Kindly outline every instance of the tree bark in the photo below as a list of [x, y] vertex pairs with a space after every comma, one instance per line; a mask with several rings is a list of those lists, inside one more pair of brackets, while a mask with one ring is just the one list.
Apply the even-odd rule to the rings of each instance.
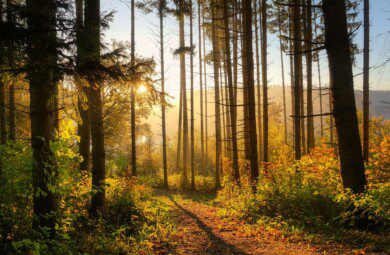
[[364, 64], [363, 71], [363, 157], [366, 162], [369, 160], [369, 66], [370, 36], [370, 26], [369, 21], [370, 23], [369, 8], [370, 8], [369, 4], [369, 0], [364, 0], [364, 47], [363, 66]]
[[[194, 160], [195, 152], [194, 123], [194, 75], [193, 68], [194, 66], [193, 61], [193, 57], [194, 55], [192, 51], [190, 53], [190, 87], [191, 93], [190, 106], [191, 118], [190, 122], [191, 128], [191, 149], [190, 147], [191, 153], [191, 190], [195, 190], [195, 162]], [[189, 0], [190, 16], [190, 46], [192, 49], [193, 45], [193, 7], [192, 0]]]
[[176, 167], [176, 169], [175, 167], [177, 173], [180, 173], [180, 168], [181, 150], [182, 131], [182, 126], [183, 106], [182, 101], [183, 103], [183, 91], [181, 87], [180, 87], [179, 106], [179, 115], [178, 128], [177, 147], [177, 148]]
[[[206, 46], [205, 42], [206, 40], [206, 36], [203, 36], [203, 52], [204, 60], [203, 58], [204, 77], [204, 81], [205, 107], [205, 154], [206, 160], [208, 157], [208, 99], [207, 80], [207, 64], [205, 59], [206, 55]], [[204, 23], [204, 18], [202, 15], [203, 21]], [[203, 29], [203, 34], [205, 34], [205, 32]], [[205, 172], [206, 174], [206, 170], [205, 168]]]
[[187, 164], [188, 158], [188, 118], [187, 101], [186, 80], [185, 52], [183, 51], [185, 47], [184, 18], [184, 12], [183, 14], [184, 6], [184, 1], [180, 1], [180, 6], [179, 26], [180, 48], [181, 49], [180, 56], [180, 80], [182, 93], [183, 119], [183, 160], [182, 179], [182, 183], [181, 181], [182, 188], [188, 188]]
[[[136, 129], [135, 108], [135, 92], [136, 94], [135, 88], [136, 84], [134, 83], [137, 81], [133, 81], [131, 85], [131, 103], [130, 108], [131, 130], [131, 157], [132, 171], [132, 175], [135, 176], [137, 175], [137, 167], [136, 146]], [[134, 0], [131, 0], [131, 58], [133, 69], [135, 65], [135, 7]]]
[[[92, 186], [95, 191], [91, 198], [90, 213], [91, 217], [96, 217], [103, 212], [105, 203], [105, 177], [106, 173], [105, 164], [105, 152], [104, 135], [102, 109], [102, 87], [96, 79], [90, 79], [90, 121], [91, 131], [92, 153]], [[89, 56], [92, 61], [98, 64], [100, 60], [100, 0], [89, 0], [85, 2], [85, 30], [87, 34], [88, 42]]]
[[312, 3], [312, 0], [306, 0], [305, 14], [306, 18], [305, 27], [306, 29], [305, 33], [306, 49], [306, 65], [307, 87], [307, 144], [307, 150], [308, 152], [315, 147], [314, 121], [313, 114], [313, 110], [312, 87], [312, 42], [311, 44], [312, 38], [312, 11], [311, 7]]
[[[80, 137], [79, 150], [80, 156], [82, 156], [83, 160], [80, 164], [80, 168], [82, 171], [89, 172], [90, 168], [90, 138], [91, 134], [90, 127], [90, 110], [89, 103], [90, 87], [85, 84], [81, 79], [78, 79], [80, 90], [80, 94], [78, 100], [78, 110], [80, 115], [81, 123], [78, 124], [78, 134]], [[76, 31], [77, 53], [77, 66], [80, 67], [85, 59], [86, 50], [86, 46], [84, 40], [86, 40], [85, 34], [83, 37], [84, 22], [83, 19], [84, 14], [83, 5], [83, 0], [76, 0]]]
[[221, 184], [220, 183], [220, 175], [221, 153], [221, 133], [220, 110], [220, 103], [219, 80], [219, 76], [218, 72], [219, 68], [219, 53], [216, 29], [216, 11], [215, 0], [211, 1], [212, 25], [212, 42], [213, 50], [214, 76], [215, 98], [215, 132], [216, 146], [215, 169], [215, 189], [219, 189]]
[[[55, 29], [56, 11], [56, 2], [53, 0], [27, 0], [27, 21], [29, 33], [28, 36], [28, 62], [27, 75], [29, 80], [30, 90], [30, 104], [31, 136], [33, 155], [33, 167], [32, 171], [33, 185], [33, 228], [42, 234], [54, 238], [56, 232], [55, 228], [56, 222], [57, 200], [55, 190], [57, 175], [55, 163], [55, 157], [50, 147], [50, 143], [54, 137], [54, 127], [53, 102], [54, 90], [57, 80], [56, 66], [57, 62], [57, 56], [56, 45], [57, 41]], [[33, 32], [40, 31], [40, 33]]]
[[[15, 101], [15, 78], [17, 77], [12, 77], [12, 79], [9, 84], [9, 123], [9, 137], [11, 141], [15, 141], [16, 139], [16, 130]], [[15, 66], [15, 45], [16, 44], [12, 43], [9, 45], [8, 52], [8, 63], [11, 68]], [[15, 22], [15, 19], [14, 14], [11, 8], [11, 6], [13, 2], [12, 0], [8, 0], [6, 1], [7, 5], [7, 21], [11, 24]]]
[[200, 0], [198, 0], [198, 33], [199, 55], [199, 74], [200, 96], [200, 127], [201, 135], [200, 133], [201, 139], [201, 168], [200, 173], [204, 174], [205, 172], [205, 157], [204, 138], [204, 124], [203, 97], [203, 92], [204, 94], [203, 88], [202, 59], [202, 34], [201, 13], [201, 9], [202, 5]]
[[[262, 123], [261, 102], [261, 88], [260, 83], [261, 85], [260, 76], [260, 70], [259, 49], [259, 42], [261, 45], [262, 41], [262, 29], [261, 25], [262, 21], [261, 19], [261, 15], [260, 14], [259, 24], [257, 19], [258, 15], [257, 5], [257, 1], [255, 1], [254, 4], [254, 12], [255, 34], [255, 41], [256, 63], [256, 75], [257, 87], [256, 85], [257, 91], [257, 114], [258, 136], [258, 147], [259, 161], [261, 161], [262, 157], [263, 146], [262, 143]], [[260, 43], [259, 41], [258, 28], [260, 28]]]
[[284, 50], [283, 52], [282, 38], [281, 29], [282, 31], [281, 24], [281, 19], [280, 14], [278, 14], [279, 36], [280, 53], [281, 63], [282, 80], [282, 84], [283, 104], [283, 110], [284, 130], [284, 141], [286, 145], [288, 142], [287, 138], [288, 136], [287, 118], [286, 99], [285, 85], [284, 66], [284, 60], [283, 56]]
[[[248, 89], [247, 90], [248, 118], [244, 120], [248, 122], [249, 132], [249, 143], [250, 152], [248, 153], [250, 156], [250, 164], [251, 172], [250, 170], [251, 182], [254, 189], [256, 185], [258, 180], [259, 175], [258, 162], [256, 126], [256, 115], [255, 102], [254, 79], [254, 71], [252, 41], [253, 43], [252, 28], [252, 11], [251, 0], [243, 0], [242, 3], [243, 34], [243, 55], [245, 63], [245, 68], [243, 71], [246, 78], [244, 86]], [[263, 83], [264, 81], [264, 73], [263, 75]], [[263, 40], [263, 42], [267, 40]]]
[[[1, 144], [5, 144], [7, 141], [7, 126], [6, 113], [5, 86], [6, 86], [4, 82], [3, 75], [1, 72], [0, 77], [0, 138]], [[0, 58], [0, 65], [2, 66], [6, 63], [6, 59], [3, 54], [4, 53], [6, 49], [6, 45], [2, 42], [0, 42], [0, 49], [1, 53]], [[4, 14], [3, 7], [3, 1], [0, 1], [0, 24], [5, 23], [3, 19], [3, 12]], [[7, 9], [8, 7], [8, 0], [7, 2]]]
[[225, 44], [226, 64], [227, 76], [228, 96], [230, 119], [231, 132], [230, 134], [232, 146], [233, 175], [233, 179], [236, 183], [240, 183], [240, 178], [238, 160], [238, 154], [237, 131], [237, 114], [234, 95], [233, 79], [232, 74], [231, 54], [230, 43], [229, 22], [228, 18], [230, 14], [228, 8], [228, 0], [223, 0], [223, 6], [224, 26]]
[[163, 28], [164, 22], [164, 0], [160, 0], [159, 7], [160, 34], [160, 62], [161, 67], [160, 71], [161, 77], [161, 102], [162, 124], [162, 136], [163, 166], [164, 186], [167, 190], [168, 186], [168, 175], [167, 162], [166, 139], [166, 116], [165, 93], [165, 81], [164, 58], [164, 26]]
[[301, 92], [300, 91], [301, 87], [300, 82], [300, 78], [302, 63], [301, 55], [300, 54], [301, 50], [300, 31], [300, 0], [293, 0], [293, 13], [292, 17], [293, 35], [294, 42], [293, 40], [294, 64], [294, 98], [294, 112], [293, 110], [294, 118], [294, 141], [295, 159], [298, 160], [301, 158], [301, 124], [299, 116], [301, 108], [300, 103], [300, 96]]
[[325, 28], [325, 43], [330, 63], [330, 73], [333, 78], [333, 93], [334, 107], [333, 114], [335, 119], [338, 138], [338, 145], [341, 167], [341, 175], [344, 188], [350, 189], [355, 193], [360, 193], [364, 191], [367, 183], [365, 175], [361, 144], [359, 133], [354, 92], [352, 65], [350, 51], [350, 40], [347, 28], [346, 7], [345, 0], [323, 0], [323, 8]]
[[268, 95], [267, 60], [267, 0], [262, 0], [261, 10], [262, 16], [261, 14], [262, 24], [262, 42], [261, 44], [262, 52], [261, 56], [262, 60], [262, 75], [263, 97], [263, 152], [263, 160], [264, 164], [263, 167], [266, 172], [266, 168], [268, 160], [268, 134]]

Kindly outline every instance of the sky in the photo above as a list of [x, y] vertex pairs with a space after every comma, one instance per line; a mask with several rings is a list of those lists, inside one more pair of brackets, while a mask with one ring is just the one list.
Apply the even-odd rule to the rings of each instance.
[[[379, 67], [385, 60], [390, 58], [390, 0], [371, 0], [370, 6], [371, 18], [370, 65], [372, 68], [370, 74], [370, 88], [374, 90], [390, 90], [390, 63], [384, 66]], [[136, 10], [135, 32], [136, 50], [137, 55], [145, 57], [153, 57], [159, 65], [159, 21], [156, 13], [146, 14], [139, 10]], [[168, 93], [177, 100], [179, 91], [179, 61], [178, 57], [173, 55], [173, 51], [178, 47], [178, 24], [176, 20], [172, 15], [165, 18], [164, 30], [166, 83]], [[114, 18], [109, 27], [104, 33], [106, 43], [113, 40], [122, 41], [130, 41], [130, 15], [129, 0], [101, 0], [102, 12], [115, 11]], [[269, 86], [277, 85], [281, 85], [281, 65], [278, 38], [274, 35], [268, 33], [268, 68]], [[197, 16], [194, 19], [194, 42], [195, 46], [194, 67], [194, 86], [196, 90], [199, 84], [198, 37], [198, 29]], [[355, 89], [362, 89], [362, 78], [363, 55], [359, 54], [354, 68], [355, 82]], [[322, 83], [327, 83], [328, 79], [326, 56], [326, 51], [320, 52], [321, 63]], [[354, 40], [361, 50], [363, 46], [363, 26], [361, 26]], [[186, 22], [186, 45], [189, 45], [189, 20], [187, 17]], [[284, 56], [285, 65], [286, 67], [285, 76], [289, 78], [288, 56]], [[359, 5], [360, 13], [356, 21], [362, 21], [363, 16], [362, 13], [363, 4]], [[209, 88], [213, 84], [212, 76], [209, 76], [207, 82]], [[208, 53], [211, 49], [211, 45], [209, 41], [205, 46]], [[187, 79], [189, 79], [189, 60], [187, 60]], [[212, 66], [207, 66], [207, 73], [212, 74]], [[314, 74], [313, 81], [317, 81], [318, 77], [313, 68]], [[197, 12], [197, 6], [195, 6], [194, 13]], [[160, 70], [158, 66], [156, 70]]]

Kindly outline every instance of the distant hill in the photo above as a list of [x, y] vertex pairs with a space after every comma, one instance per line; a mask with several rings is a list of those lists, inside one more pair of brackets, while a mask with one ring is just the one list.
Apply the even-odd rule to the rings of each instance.
[[[385, 119], [390, 119], [390, 91], [370, 91], [370, 116], [381, 116]], [[178, 126], [178, 105], [172, 105], [174, 106], [167, 111], [167, 133], [168, 137], [176, 135]], [[209, 134], [214, 133], [214, 93], [213, 89], [209, 89], [207, 95], [209, 104], [208, 107], [208, 126]], [[270, 103], [275, 103], [282, 107], [282, 86], [269, 86], [269, 99]], [[161, 134], [161, 125], [154, 125], [157, 123], [161, 123], [159, 108], [155, 108], [155, 114], [146, 121], [152, 125], [152, 130], [155, 135]], [[199, 118], [200, 114], [199, 102], [200, 100], [199, 91], [194, 91], [195, 109], [195, 126], [198, 131], [200, 124]], [[320, 112], [319, 95], [319, 91], [315, 89], [313, 92], [313, 96], [314, 112], [315, 114]], [[289, 86], [286, 89], [286, 97], [287, 115], [291, 116], [291, 92]], [[329, 99], [327, 91], [323, 91], [322, 101], [323, 99], [323, 112], [329, 112]], [[362, 111], [362, 91], [355, 91], [356, 102], [358, 110]], [[238, 119], [242, 121], [242, 107], [239, 106]], [[315, 125], [319, 125], [319, 119], [318, 116], [315, 120]], [[238, 96], [239, 104], [242, 103], [242, 97]], [[305, 102], [306, 100], [306, 93], [305, 95]], [[178, 98], [177, 100], [174, 102], [178, 102]]]

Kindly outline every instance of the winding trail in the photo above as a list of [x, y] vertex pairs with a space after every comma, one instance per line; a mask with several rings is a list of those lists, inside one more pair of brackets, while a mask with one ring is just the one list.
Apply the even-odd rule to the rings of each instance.
[[316, 254], [353, 254], [351, 253], [342, 252], [334, 247], [318, 248], [310, 247], [306, 244], [302, 243], [290, 243], [284, 238], [276, 238], [265, 231], [253, 231], [245, 227], [244, 223], [232, 221], [228, 221], [219, 217], [214, 206], [189, 198], [184, 198], [165, 193], [160, 195], [162, 200], [170, 206], [175, 219], [178, 225], [179, 232], [174, 241], [177, 247], [173, 250], [156, 252], [159, 254], [167, 254], [210, 255], [214, 254], [231, 255], [264, 254], [268, 255], [297, 254], [301, 255]]

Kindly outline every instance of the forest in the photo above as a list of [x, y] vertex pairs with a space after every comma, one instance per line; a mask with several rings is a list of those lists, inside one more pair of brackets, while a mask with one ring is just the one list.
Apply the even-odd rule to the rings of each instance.
[[390, 59], [389, 0], [20, 0], [0, 0], [0, 254], [46, 255], [51, 254], [206, 254], [354, 254], [390, 254], [390, 79], [388, 70]]

